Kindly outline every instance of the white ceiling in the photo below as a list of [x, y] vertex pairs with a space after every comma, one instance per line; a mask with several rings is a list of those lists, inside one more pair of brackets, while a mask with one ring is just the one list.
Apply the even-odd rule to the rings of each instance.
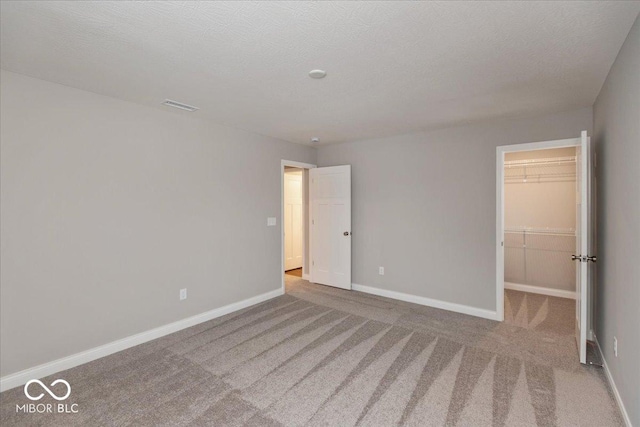
[[[15, 2], [1, 4], [1, 65], [3, 69], [159, 108], [165, 97], [201, 107], [193, 116], [294, 142], [307, 143], [313, 135], [328, 143], [391, 135], [496, 118], [541, 114], [592, 105], [622, 44], [640, 10], [640, 2], [146, 2]], [[329, 73], [324, 80], [311, 80], [306, 74], [317, 67]]]

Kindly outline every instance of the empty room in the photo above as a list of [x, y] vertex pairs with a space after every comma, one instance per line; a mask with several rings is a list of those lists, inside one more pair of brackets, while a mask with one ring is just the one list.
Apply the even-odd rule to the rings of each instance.
[[541, 426], [640, 426], [640, 163], [640, 1], [0, 1], [0, 426]]

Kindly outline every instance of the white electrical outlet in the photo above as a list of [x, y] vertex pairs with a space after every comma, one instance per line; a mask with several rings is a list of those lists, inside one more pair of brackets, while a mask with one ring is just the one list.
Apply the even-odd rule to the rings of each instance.
[[381, 267], [380, 265], [379, 270], [379, 275], [384, 275], [384, 267]]
[[274, 217], [268, 217], [267, 220], [267, 226], [276, 226], [276, 218]]
[[617, 357], [618, 357], [618, 348], [617, 337], [614, 336], [613, 343], [614, 356]]
[[184, 300], [187, 299], [187, 289], [185, 288], [180, 290], [179, 298], [180, 300]]

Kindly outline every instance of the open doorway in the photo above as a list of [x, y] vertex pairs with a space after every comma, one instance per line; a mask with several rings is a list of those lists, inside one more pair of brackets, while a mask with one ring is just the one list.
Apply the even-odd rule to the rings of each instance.
[[[575, 250], [576, 230], [576, 147], [571, 147], [505, 153], [504, 170], [504, 220], [505, 224], [504, 237], [504, 283], [505, 289], [534, 294], [547, 295], [575, 300], [576, 278], [576, 264], [571, 258]], [[569, 327], [573, 328], [573, 319], [569, 318]]]
[[560, 148], [505, 153], [504, 164], [504, 292], [505, 322], [512, 325], [562, 336], [573, 336], [575, 324], [576, 274], [576, 263], [572, 258], [576, 244], [576, 147], [564, 147]]
[[590, 256], [592, 227], [590, 211], [592, 165], [590, 158], [590, 140], [584, 130], [579, 138], [497, 147], [497, 239], [496, 284], [497, 318], [511, 324], [529, 329], [540, 329], [564, 339], [574, 336], [580, 363], [586, 363], [588, 329], [590, 325], [589, 288], [595, 256]]
[[315, 165], [283, 160], [281, 164], [281, 198], [282, 250], [282, 286], [285, 291], [285, 280], [309, 279], [309, 226], [310, 222], [309, 195], [309, 170], [315, 168]]
[[[286, 293], [292, 280], [299, 284], [303, 281], [350, 290], [352, 286], [351, 281], [351, 165], [343, 165], [318, 168], [314, 165], [291, 161], [281, 160], [281, 221], [282, 227], [281, 250], [282, 291]], [[302, 241], [302, 266], [299, 267], [299, 252], [296, 248]], [[302, 231], [298, 231], [300, 213], [300, 204], [302, 216]]]

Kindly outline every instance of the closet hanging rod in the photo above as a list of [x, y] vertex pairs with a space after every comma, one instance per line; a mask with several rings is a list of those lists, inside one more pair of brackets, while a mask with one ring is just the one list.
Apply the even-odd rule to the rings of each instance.
[[519, 231], [534, 231], [539, 232], [543, 231], [558, 232], [575, 232], [575, 228], [567, 228], [539, 227], [517, 226], [506, 226], [504, 230]]
[[510, 183], [523, 181], [524, 182], [560, 182], [575, 181], [576, 177], [576, 173], [572, 174], [522, 174], [505, 176], [505, 181]]
[[[532, 176], [553, 177], [575, 177], [577, 173], [573, 172], [566, 172], [544, 173], [529, 173], [525, 174], [521, 172], [520, 173], [511, 175], [507, 175], [505, 176], [506, 178], [526, 176]], [[517, 171], [512, 171], [515, 172], [519, 172]]]
[[527, 235], [539, 235], [559, 237], [575, 237], [575, 233], [563, 233], [541, 232], [527, 232], [517, 231], [519, 232], [513, 231], [505, 231], [505, 234], [523, 234], [523, 233]]

